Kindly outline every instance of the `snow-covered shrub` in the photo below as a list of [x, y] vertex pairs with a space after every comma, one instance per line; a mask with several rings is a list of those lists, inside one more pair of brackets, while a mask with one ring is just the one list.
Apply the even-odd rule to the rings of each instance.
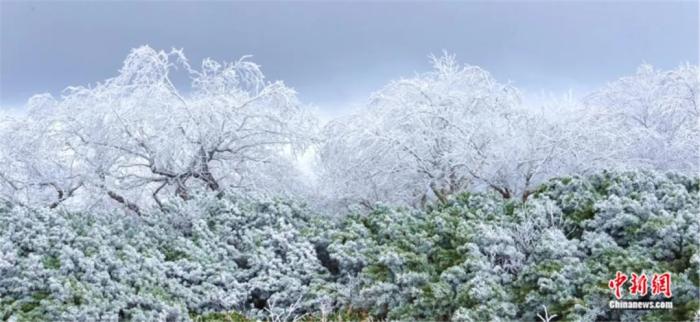
[[509, 204], [505, 203], [497, 195], [464, 194], [447, 206], [425, 212], [413, 210], [381, 208], [371, 213], [351, 215], [338, 230], [335, 241], [329, 248], [340, 264], [343, 283], [355, 282], [355, 292], [346, 298], [347, 305], [368, 310], [376, 316], [394, 319], [449, 319], [456, 310], [460, 309], [461, 320], [514, 319], [517, 310], [504, 286], [513, 281], [518, 267], [524, 256], [518, 251], [509, 231]]
[[[648, 172], [602, 173], [586, 177], [568, 177], [549, 181], [527, 202], [505, 200], [494, 194], [463, 194], [447, 203], [424, 211], [378, 207], [372, 214], [351, 214], [337, 231], [329, 248], [340, 269], [335, 293], [344, 305], [367, 311], [378, 317], [406, 320], [418, 319], [467, 321], [537, 319], [537, 314], [544, 315], [543, 307], [565, 320], [625, 319], [634, 320], [646, 315], [664, 320], [688, 320], [698, 308], [698, 249], [700, 214], [699, 179], [673, 174], [660, 174]], [[617, 271], [652, 274], [670, 271], [673, 277], [674, 311], [611, 311], [608, 306], [611, 296], [607, 283]]]
[[211, 312], [238, 311], [252, 317], [263, 317], [276, 313], [270, 304], [283, 311], [300, 300], [296, 307], [298, 315], [308, 310], [313, 301], [309, 301], [312, 286], [323, 281], [326, 271], [319, 261], [310, 235], [312, 218], [295, 204], [277, 201], [251, 202], [202, 197], [175, 205], [169, 212], [153, 212], [141, 217], [120, 213], [75, 213], [17, 207], [0, 211], [0, 317], [33, 320], [188, 320], [190, 315]]
[[[580, 275], [584, 279], [570, 282], [571, 287], [577, 288], [577, 293], [583, 296], [574, 303], [570, 303], [570, 310], [579, 312], [574, 316], [585, 319], [594, 317], [592, 309], [598, 309], [597, 316], [606, 320], [638, 320], [640, 316], [646, 314], [659, 320], [688, 320], [700, 306], [697, 264], [693, 264], [693, 256], [698, 256], [700, 236], [700, 178], [683, 176], [673, 173], [663, 174], [641, 171], [618, 173], [604, 172], [584, 178], [577, 177], [552, 180], [536, 200], [548, 199], [560, 205], [566, 216], [572, 219], [581, 230], [564, 230], [569, 238], [577, 242], [586, 273]], [[673, 296], [674, 310], [640, 311], [607, 310], [606, 302], [610, 300], [610, 291], [604, 283], [616, 271], [644, 273], [648, 275], [655, 273], [671, 272], [673, 280]]]
[[[194, 317], [238, 317], [288, 319], [307, 313], [313, 316], [352, 316], [358, 319], [488, 321], [534, 320], [546, 315], [565, 320], [689, 320], [699, 309], [700, 178], [649, 172], [604, 172], [589, 176], [557, 178], [541, 186], [527, 202], [504, 199], [496, 193], [464, 193], [424, 209], [394, 208], [376, 205], [371, 213], [355, 212], [336, 223], [323, 219], [294, 203], [275, 200], [250, 201], [234, 196], [198, 195], [137, 217], [130, 212], [74, 213], [53, 209], [0, 206], [0, 317], [4, 320], [188, 320]], [[608, 304], [613, 297], [607, 283], [617, 271], [648, 274], [671, 272], [674, 310], [610, 310]], [[626, 292], [623, 299], [640, 299]], [[660, 295], [640, 298], [665, 300]]]

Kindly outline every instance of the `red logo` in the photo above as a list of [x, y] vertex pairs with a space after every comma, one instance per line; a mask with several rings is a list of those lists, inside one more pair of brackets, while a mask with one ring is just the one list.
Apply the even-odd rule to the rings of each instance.
[[615, 279], [609, 281], [609, 285], [608, 283], [610, 289], [614, 289], [614, 294], [617, 299], [621, 299], [621, 293], [620, 289], [628, 279], [627, 276], [619, 271], [617, 271], [616, 274]]
[[[667, 298], [672, 298], [671, 285], [671, 274], [667, 272], [662, 274], [658, 274], [654, 273], [651, 282], [651, 294], [654, 295], [662, 294]], [[645, 296], [648, 292], [648, 279], [645, 273], [638, 275], [632, 272], [630, 282], [629, 293], [633, 295]], [[614, 279], [609, 280], [608, 286], [612, 290], [614, 295], [618, 300], [622, 298], [622, 294], [621, 290], [628, 280], [628, 276], [619, 271], [617, 271]]]
[[663, 274], [654, 274], [652, 281], [652, 295], [662, 294], [669, 299], [672, 295], [671, 290], [671, 274], [667, 272]]
[[637, 274], [633, 273], [631, 275], [632, 279], [631, 280], [632, 286], [629, 288], [630, 294], [634, 294], [632, 295], [639, 294], [640, 296], [644, 296], [647, 294], [648, 290], [648, 281], [647, 277], [644, 273], [639, 276]]

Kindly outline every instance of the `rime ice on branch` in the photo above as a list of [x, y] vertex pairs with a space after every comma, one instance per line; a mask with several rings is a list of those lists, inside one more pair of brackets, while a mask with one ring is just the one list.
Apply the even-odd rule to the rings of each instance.
[[700, 85], [698, 66], [685, 65], [671, 71], [659, 71], [645, 65], [634, 76], [622, 78], [591, 94], [582, 103], [572, 99], [557, 101], [542, 107], [522, 105], [519, 93], [513, 86], [497, 82], [490, 74], [476, 66], [460, 66], [452, 55], [433, 58], [434, 71], [392, 82], [375, 94], [366, 109], [352, 116], [331, 122], [325, 129], [325, 141], [320, 150], [320, 172], [329, 194], [344, 204], [359, 203], [369, 207], [378, 202], [419, 206], [430, 200], [445, 202], [449, 196], [461, 191], [485, 188], [496, 192], [506, 198], [516, 197], [527, 199], [537, 184], [554, 176], [591, 173], [601, 169], [650, 169], [664, 171], [672, 170], [693, 175], [698, 169], [699, 115], [698, 104]]
[[[284, 194], [297, 187], [289, 156], [306, 148], [314, 135], [315, 121], [301, 106], [294, 91], [280, 82], [267, 82], [258, 65], [243, 59], [230, 63], [220, 63], [207, 58], [197, 70], [190, 65], [181, 51], [156, 51], [147, 46], [134, 49], [125, 60], [118, 76], [89, 87], [68, 87], [59, 100], [47, 94], [34, 97], [29, 102], [30, 112], [26, 118], [9, 122], [8, 132], [2, 135], [0, 179], [2, 198], [18, 203], [45, 204], [54, 207], [76, 195], [83, 196], [75, 203], [114, 202], [138, 213], [144, 205], [163, 205], [164, 200], [175, 198], [188, 199], [194, 191], [211, 191], [218, 194], [225, 189], [255, 193]], [[170, 75], [179, 70], [191, 79], [191, 87], [182, 89], [175, 86]]]

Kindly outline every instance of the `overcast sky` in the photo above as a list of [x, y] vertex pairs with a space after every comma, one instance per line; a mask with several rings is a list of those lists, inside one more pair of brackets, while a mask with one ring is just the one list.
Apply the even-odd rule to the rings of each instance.
[[56, 95], [67, 86], [93, 83], [115, 75], [123, 59], [131, 48], [146, 44], [159, 49], [182, 48], [193, 63], [207, 57], [229, 61], [250, 53], [270, 80], [283, 80], [298, 91], [303, 102], [314, 104], [326, 112], [338, 111], [365, 101], [369, 94], [393, 79], [429, 70], [427, 55], [445, 50], [455, 53], [461, 62], [478, 65], [493, 73], [500, 81], [510, 81], [529, 92], [549, 91], [558, 92], [571, 88], [579, 92], [594, 88], [620, 76], [633, 73], [640, 63], [646, 62], [662, 68], [672, 68], [683, 62], [698, 63], [698, 2], [527, 2], [371, 3], [267, 2], [263, 3], [125, 2], [92, 3], [82, 2], [18, 2], [0, 1], [0, 107], [20, 106], [34, 93], [49, 92]]

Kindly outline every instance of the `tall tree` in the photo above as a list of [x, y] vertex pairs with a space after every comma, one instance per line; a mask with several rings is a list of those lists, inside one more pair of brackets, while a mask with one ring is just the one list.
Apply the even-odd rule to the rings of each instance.
[[[304, 149], [311, 143], [315, 130], [315, 119], [303, 109], [293, 90], [282, 83], [266, 81], [258, 65], [243, 59], [230, 63], [219, 63], [210, 59], [204, 60], [200, 69], [192, 68], [181, 51], [156, 51], [149, 47], [140, 47], [129, 53], [118, 76], [89, 87], [68, 87], [60, 100], [40, 96], [52, 105], [43, 109], [41, 118], [51, 125], [51, 135], [56, 141], [39, 148], [49, 160], [70, 157], [71, 162], [63, 162], [61, 171], [78, 175], [82, 193], [107, 197], [138, 213], [139, 206], [151, 203], [162, 205], [163, 200], [174, 196], [187, 199], [196, 187], [218, 193], [229, 188], [250, 192], [283, 192], [290, 181], [278, 177], [281, 168], [294, 171], [289, 165], [291, 155]], [[170, 75], [178, 69], [191, 79], [191, 87], [179, 90]], [[35, 126], [15, 132], [18, 137], [31, 138], [48, 134], [47, 129]], [[27, 161], [40, 172], [54, 173], [38, 157], [26, 156]], [[17, 186], [17, 174], [3, 167], [2, 172], [6, 186]], [[16, 155], [23, 154], [21, 141], [10, 140], [5, 145]], [[37, 182], [21, 186], [26, 189], [41, 183], [40, 176], [29, 175], [29, 179]], [[28, 123], [36, 122], [36, 115], [29, 115]]]
[[475, 66], [460, 66], [452, 55], [433, 57], [434, 70], [410, 79], [394, 81], [375, 94], [366, 110], [349, 118], [330, 123], [326, 128], [326, 140], [320, 152], [323, 175], [332, 186], [330, 190], [344, 200], [369, 204], [381, 200], [386, 202], [418, 205], [432, 199], [445, 202], [450, 194], [470, 188], [487, 187], [497, 191], [506, 198], [516, 196], [527, 197], [533, 184], [544, 178], [543, 174], [551, 169], [558, 153], [566, 147], [562, 142], [566, 136], [560, 123], [545, 120], [542, 116], [519, 108], [520, 98], [518, 91], [510, 85], [497, 82], [489, 73]]

